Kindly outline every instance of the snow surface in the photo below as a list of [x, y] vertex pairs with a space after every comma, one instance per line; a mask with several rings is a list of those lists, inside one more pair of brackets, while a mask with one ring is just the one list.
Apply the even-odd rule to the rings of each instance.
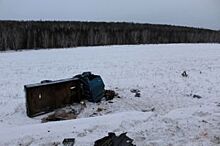
[[[220, 44], [175, 44], [171, 45], [148, 45], [126, 46], [84, 47], [67, 49], [38, 50], [14, 52], [0, 52], [0, 145], [17, 145], [21, 146], [38, 145], [61, 145], [63, 138], [76, 138], [76, 146], [92, 146], [96, 140], [105, 136], [110, 132], [115, 132], [119, 134], [123, 132], [127, 132], [129, 137], [133, 138], [136, 146], [220, 146]], [[103, 100], [101, 103], [86, 103], [87, 107], [82, 111], [77, 119], [64, 121], [45, 123], [41, 123], [42, 116], [30, 119], [26, 116], [24, 90], [22, 86], [32, 83], [37, 83], [44, 79], [55, 80], [71, 77], [85, 71], [91, 71], [96, 74], [100, 74], [105, 82], [107, 89], [112, 89], [119, 93], [122, 98], [115, 98], [112, 103]], [[139, 89], [142, 97], [136, 97], [129, 91], [132, 89]], [[189, 76], [184, 78], [180, 75], [185, 70]], [[193, 98], [194, 94], [202, 97], [201, 99]], [[97, 112], [98, 107], [105, 110]]]

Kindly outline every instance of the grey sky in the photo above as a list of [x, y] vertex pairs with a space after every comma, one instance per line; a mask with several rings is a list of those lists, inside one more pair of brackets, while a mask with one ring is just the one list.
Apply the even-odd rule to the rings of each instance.
[[0, 0], [0, 19], [3, 20], [47, 20], [62, 20], [97, 21], [124, 21], [133, 22], [150, 23], [169, 24], [191, 26], [207, 28], [216, 29], [220, 29], [220, 0]]

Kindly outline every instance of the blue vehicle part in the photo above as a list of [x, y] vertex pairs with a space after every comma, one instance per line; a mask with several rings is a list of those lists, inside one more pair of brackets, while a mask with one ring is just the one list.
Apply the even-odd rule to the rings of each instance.
[[91, 102], [97, 102], [101, 101], [102, 97], [103, 98], [105, 91], [105, 86], [103, 81], [101, 77], [102, 76], [92, 74], [91, 72], [84, 72], [83, 74], [77, 75], [72, 78], [76, 78], [80, 80], [82, 88], [82, 93], [85, 99], [86, 99]]

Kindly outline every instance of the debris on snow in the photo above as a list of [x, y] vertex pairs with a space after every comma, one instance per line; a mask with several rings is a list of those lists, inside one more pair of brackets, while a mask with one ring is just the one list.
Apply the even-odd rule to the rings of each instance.
[[97, 108], [96, 112], [97, 111], [98, 112], [102, 112], [103, 110], [107, 110], [102, 108]]
[[104, 96], [106, 100], [106, 101], [114, 99], [116, 97], [121, 98], [117, 95], [119, 94], [112, 90], [105, 90], [105, 95]]
[[88, 116], [90, 117], [94, 117], [98, 115], [99, 114], [95, 112], [90, 115]]
[[186, 96], [195, 98], [200, 99], [202, 98], [202, 96], [190, 93], [191, 94], [186, 94]]
[[131, 89], [130, 92], [133, 93], [139, 93], [141, 91], [138, 89]]
[[202, 97], [199, 95], [193, 95], [193, 98], [201, 99]]
[[65, 138], [62, 143], [63, 145], [64, 146], [74, 146], [75, 142], [75, 138]]
[[202, 120], [203, 123], [209, 123], [205, 120]]
[[59, 109], [58, 109], [52, 114], [50, 114], [43, 118], [41, 120], [42, 123], [53, 121], [58, 121], [65, 120], [76, 119], [81, 112], [86, 108], [86, 104], [85, 101], [81, 101], [80, 104], [76, 103], [66, 107]]
[[185, 70], [181, 75], [183, 76], [181, 77], [188, 77], [188, 75]]
[[52, 114], [48, 115], [48, 116], [43, 118], [42, 121], [42, 123], [53, 121], [57, 121], [66, 120], [75, 119], [77, 118], [77, 114], [76, 116], [75, 112], [70, 112], [70, 111], [68, 112], [64, 110], [61, 110], [57, 111]]
[[144, 109], [140, 111], [144, 112], [154, 112], [155, 110], [154, 106], [153, 108], [149, 109]]
[[135, 93], [135, 97], [141, 97], [141, 94], [139, 93]]
[[127, 136], [126, 137], [126, 133], [123, 133], [118, 136], [117, 137], [115, 133], [108, 133], [108, 136], [102, 138], [96, 141], [95, 142], [94, 146], [135, 146], [135, 145], [131, 143], [133, 143], [133, 139], [132, 139]]
[[141, 97], [140, 91], [141, 92], [139, 89], [131, 89], [130, 92], [135, 94], [135, 97]]

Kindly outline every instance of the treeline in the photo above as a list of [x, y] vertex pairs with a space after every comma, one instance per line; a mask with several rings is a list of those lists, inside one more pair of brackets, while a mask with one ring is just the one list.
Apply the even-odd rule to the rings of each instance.
[[203, 29], [165, 25], [142, 24], [130, 23], [116, 23], [94, 22], [82, 22], [60, 21], [0, 21], [0, 51], [9, 50], [29, 49], [48, 48], [60, 48], [69, 47], [86, 46], [105, 45], [128, 44], [148, 44], [171, 43], [220, 43], [220, 32], [207, 29]]

